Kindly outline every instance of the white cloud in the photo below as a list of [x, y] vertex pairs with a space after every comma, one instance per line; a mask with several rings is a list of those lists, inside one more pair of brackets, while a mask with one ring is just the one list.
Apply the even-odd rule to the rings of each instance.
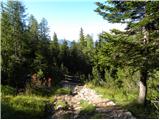
[[80, 28], [82, 27], [84, 31], [85, 35], [88, 34], [92, 35], [94, 40], [97, 40], [98, 38], [98, 34], [99, 34], [103, 31], [110, 32], [108, 31], [114, 28], [121, 30], [125, 30], [123, 29], [127, 26], [124, 24], [117, 24], [119, 23], [115, 24], [107, 23], [107, 22], [103, 20], [104, 21], [96, 23], [92, 22], [84, 24], [69, 23], [65, 23], [49, 24], [51, 25], [50, 28], [50, 34], [52, 38], [54, 32], [56, 32], [57, 35], [59, 39], [64, 39], [64, 38], [68, 40], [76, 40], [76, 42], [79, 38]]

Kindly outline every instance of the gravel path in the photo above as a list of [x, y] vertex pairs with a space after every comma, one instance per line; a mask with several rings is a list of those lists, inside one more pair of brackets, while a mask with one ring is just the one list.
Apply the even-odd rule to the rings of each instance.
[[[66, 95], [56, 96], [55, 98], [54, 105], [55, 105], [57, 101], [63, 101], [68, 106], [65, 108], [62, 107], [64, 106], [58, 105], [56, 109], [52, 110], [51, 114], [49, 118], [61, 119], [65, 118], [72, 119], [77, 118], [81, 119], [85, 118], [87, 119], [94, 118], [113, 119], [129, 119], [136, 118], [131, 114], [132, 113], [128, 111], [116, 106], [116, 104], [112, 101], [111, 100], [102, 98], [101, 95], [99, 95], [93, 90], [84, 86], [75, 86], [72, 91], [72, 95]], [[91, 104], [95, 106], [96, 108], [94, 112], [90, 113], [81, 114], [81, 110], [82, 108], [80, 105], [80, 101], [82, 101], [82, 100], [86, 101]]]

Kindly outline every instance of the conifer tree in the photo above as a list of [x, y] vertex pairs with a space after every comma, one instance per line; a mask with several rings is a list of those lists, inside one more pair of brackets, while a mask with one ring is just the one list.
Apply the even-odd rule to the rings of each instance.
[[54, 31], [53, 39], [53, 43], [56, 48], [59, 49], [58, 38], [57, 39], [57, 35]]
[[84, 33], [82, 27], [80, 30], [80, 37], [79, 42], [80, 40], [80, 46], [82, 50], [85, 46], [86, 48], [86, 43]]
[[42, 18], [40, 23], [39, 26], [39, 33], [40, 39], [45, 40], [49, 40], [50, 39], [49, 36], [49, 29], [47, 20], [44, 18]]
[[52, 40], [51, 42], [50, 40], [50, 64], [53, 64], [60, 67], [60, 61], [58, 57], [59, 55], [60, 50], [60, 46], [58, 42], [58, 39], [56, 33], [54, 33]]
[[87, 48], [91, 50], [94, 46], [93, 40], [92, 36], [91, 36], [88, 34], [87, 34], [85, 39], [86, 39], [87, 44]]
[[[109, 44], [112, 49], [110, 47], [110, 55], [113, 59], [109, 63], [113, 63], [113, 60], [114, 60], [121, 65], [126, 65], [131, 66], [135, 69], [140, 71], [140, 75], [139, 94], [138, 101], [140, 104], [144, 104], [146, 100], [147, 87], [147, 83], [148, 75], [154, 71], [156, 69], [158, 69], [158, 38], [159, 32], [158, 34], [159, 28], [158, 29], [159, 19], [159, 10], [158, 1], [141, 1], [137, 2], [123, 1], [109, 1], [104, 4], [98, 2], [96, 3], [98, 7], [96, 10], [102, 17], [112, 23], [125, 23], [127, 24], [126, 33], [124, 33], [120, 31], [115, 30], [111, 31], [116, 35], [105, 34], [106, 38], [104, 37], [107, 41], [112, 41], [112, 44]], [[114, 50], [114, 55], [113, 53]]]
[[2, 11], [2, 17], [1, 22], [2, 28], [1, 26], [2, 34], [2, 73], [6, 74], [2, 81], [5, 79], [10, 79], [9, 84], [16, 85], [17, 87], [18, 82], [22, 82], [18, 80], [21, 80], [24, 74], [24, 69], [21, 69], [25, 63], [26, 60], [24, 56], [23, 57], [24, 52], [25, 40], [24, 35], [26, 27], [25, 22], [26, 17], [25, 13], [25, 9], [21, 2], [17, 1], [6, 1], [8, 2], [4, 4], [3, 2], [1, 3]]

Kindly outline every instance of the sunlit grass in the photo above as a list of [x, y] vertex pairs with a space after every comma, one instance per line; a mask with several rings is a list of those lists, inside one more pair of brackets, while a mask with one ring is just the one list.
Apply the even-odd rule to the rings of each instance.
[[[4, 118], [11, 118], [15, 119], [22, 118], [26, 119], [41, 118], [45, 118], [45, 111], [44, 113], [45, 106], [47, 102], [53, 103], [55, 94], [56, 95], [60, 95], [69, 94], [71, 93], [71, 89], [69, 88], [65, 88], [55, 87], [49, 90], [51, 91], [47, 92], [46, 93], [47, 89], [45, 87], [44, 89], [40, 88], [35, 90], [33, 89], [28, 89], [28, 91], [31, 91], [27, 93], [25, 92], [16, 95], [16, 90], [13, 88], [9, 86], [5, 86], [1, 85], [1, 109], [2, 109], [1, 113], [2, 113], [1, 117]], [[65, 105], [63, 101], [59, 101], [56, 106], [60, 105], [63, 107], [65, 107]]]
[[62, 100], [58, 100], [55, 105], [54, 108], [57, 109], [58, 109], [58, 107], [64, 108], [64, 109], [68, 107], [66, 103]]
[[44, 116], [44, 107], [46, 102], [49, 101], [48, 99], [43, 97], [37, 96], [29, 96], [23, 95], [13, 96], [10, 95], [6, 96], [2, 96], [1, 101], [2, 109], [1, 107], [2, 118], [29, 118], [27, 119], [36, 118], [43, 118]]
[[[130, 90], [128, 89], [126, 93], [126, 89], [122, 88], [118, 88], [105, 86], [97, 86], [93, 85], [90, 81], [89, 83], [85, 84], [89, 87], [95, 90], [98, 94], [102, 95], [103, 98], [106, 98], [111, 100], [115, 102], [116, 104], [117, 105], [122, 107], [123, 108], [127, 109], [137, 118], [148, 118], [148, 119], [152, 118], [157, 119], [159, 114], [158, 110], [155, 107], [150, 101], [151, 100], [148, 100], [146, 106], [139, 105], [137, 102], [138, 93], [138, 89], [134, 89]], [[96, 118], [100, 118], [100, 116], [99, 114], [94, 117]]]
[[96, 86], [91, 83], [87, 83], [86, 85], [91, 88], [95, 90], [98, 94], [102, 95], [103, 98], [105, 98], [109, 99], [113, 101], [117, 104], [119, 105], [123, 105], [127, 104], [132, 101], [134, 101], [137, 97], [137, 93], [136, 89], [135, 91], [130, 91], [130, 93], [127, 93], [124, 89], [116, 88], [112, 87], [112, 88], [105, 86]]
[[40, 118], [44, 118], [45, 113], [44, 112], [44, 107], [47, 102], [53, 101], [54, 98], [52, 97], [46, 97], [38, 95], [30, 94], [26, 95], [28, 94], [23, 93], [20, 95], [16, 95], [16, 90], [13, 88], [9, 86], [2, 86], [1, 84], [1, 118], [8, 119], [10, 118], [15, 119], [25, 119]]
[[86, 114], [94, 112], [96, 108], [94, 105], [84, 100], [81, 100], [80, 103], [81, 108], [82, 106], [81, 111], [81, 113], [88, 113]]

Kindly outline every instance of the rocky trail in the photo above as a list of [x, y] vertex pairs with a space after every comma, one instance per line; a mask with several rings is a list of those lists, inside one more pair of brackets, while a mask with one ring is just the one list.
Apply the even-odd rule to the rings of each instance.
[[[46, 108], [47, 113], [48, 111], [48, 117], [46, 118], [59, 119], [85, 119], [83, 118], [88, 119], [100, 118], [107, 119], [130, 119], [135, 118], [130, 112], [120, 107], [116, 106], [116, 104], [112, 101], [111, 100], [102, 98], [102, 96], [97, 94], [94, 90], [91, 89], [86, 87], [87, 86], [81, 86], [76, 85], [72, 86], [72, 94], [68, 95], [63, 95], [55, 96], [54, 101], [53, 103], [49, 103]], [[90, 112], [89, 110], [87, 111], [83, 109], [82, 105], [81, 105], [83, 101], [84, 101], [93, 106], [94, 110], [93, 108]], [[59, 102], [60, 100], [62, 104], [58, 104]]]

